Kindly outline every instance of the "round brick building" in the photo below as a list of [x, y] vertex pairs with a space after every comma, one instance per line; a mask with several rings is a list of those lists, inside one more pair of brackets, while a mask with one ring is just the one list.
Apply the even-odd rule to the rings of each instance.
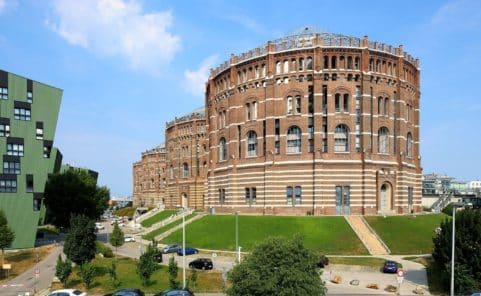
[[421, 180], [422, 172], [419, 153], [419, 119], [420, 77], [419, 62], [406, 53], [401, 46], [395, 47], [368, 40], [367, 36], [360, 38], [324, 33], [316, 33], [307, 28], [299, 33], [277, 40], [238, 56], [232, 55], [229, 61], [212, 70], [206, 88], [206, 118], [209, 144], [207, 185], [204, 207], [220, 212], [231, 212], [275, 214], [387, 214], [416, 212], [421, 210]]

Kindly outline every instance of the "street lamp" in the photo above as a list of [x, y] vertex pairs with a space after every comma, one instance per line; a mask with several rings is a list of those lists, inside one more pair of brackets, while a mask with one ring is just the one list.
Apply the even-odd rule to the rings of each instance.
[[238, 240], [238, 211], [236, 211], [235, 214], [235, 235], [236, 247], [235, 251], [238, 253], [237, 258], [237, 263], [240, 263], [240, 256]]
[[452, 204], [453, 208], [453, 213], [452, 211], [453, 216], [452, 223], [452, 242], [451, 263], [451, 275], [450, 292], [450, 296], [454, 296], [454, 275], [455, 255], [455, 220], [456, 208], [460, 208], [464, 206], [464, 205], [465, 204], [457, 202], [459, 203], [454, 203]]

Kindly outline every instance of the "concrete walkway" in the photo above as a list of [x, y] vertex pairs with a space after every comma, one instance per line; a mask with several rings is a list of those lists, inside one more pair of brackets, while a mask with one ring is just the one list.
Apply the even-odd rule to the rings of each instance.
[[382, 241], [374, 231], [367, 223], [362, 216], [357, 216], [349, 215], [344, 217], [356, 234], [367, 249], [371, 255], [388, 255], [390, 252], [387, 246]]

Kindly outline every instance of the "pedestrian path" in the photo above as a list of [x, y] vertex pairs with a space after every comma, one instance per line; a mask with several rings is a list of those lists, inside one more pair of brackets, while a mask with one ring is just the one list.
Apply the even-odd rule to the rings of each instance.
[[367, 223], [363, 217], [361, 216], [347, 215], [349, 216], [345, 216], [346, 221], [347, 221], [356, 234], [367, 249], [371, 255], [386, 255], [390, 254], [390, 250], [388, 248], [384, 243], [374, 231]]

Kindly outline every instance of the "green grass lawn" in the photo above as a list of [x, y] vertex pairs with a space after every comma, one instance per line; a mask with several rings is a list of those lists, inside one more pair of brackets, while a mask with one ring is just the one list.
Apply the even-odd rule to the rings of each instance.
[[329, 264], [353, 265], [367, 266], [374, 267], [379, 267], [383, 266], [383, 265], [386, 260], [382, 258], [372, 257], [331, 257], [333, 256], [327, 258], [329, 258]]
[[[343, 254], [348, 255], [367, 254], [367, 251], [343, 217], [291, 217], [269, 216], [244, 216], [240, 215], [238, 220], [239, 226], [239, 244], [244, 252], [252, 250], [255, 244], [264, 240], [270, 236], [276, 236], [291, 237], [296, 234], [302, 234], [307, 247], [317, 252], [328, 254]], [[222, 250], [235, 250], [235, 215], [215, 215], [205, 217], [186, 225], [186, 244], [193, 247]], [[180, 243], [182, 231], [178, 230], [164, 239], [161, 243]]]
[[432, 239], [435, 233], [435, 230], [447, 216], [443, 214], [430, 214], [428, 215], [406, 216], [389, 216], [385, 218], [381, 216], [364, 217], [367, 221], [391, 250], [392, 254], [426, 254], [432, 252], [433, 244]]
[[[182, 219], [179, 219], [162, 227], [156, 229], [142, 236], [142, 238], [147, 240], [151, 240], [162, 233], [182, 223]], [[185, 218], [186, 221], [197, 215], [197, 213], [194, 213], [187, 215]]]
[[[143, 287], [136, 271], [136, 260], [128, 258], [117, 258], [117, 274], [120, 284], [118, 287], [113, 287], [108, 273], [108, 268], [110, 268], [113, 259], [109, 258], [95, 258], [92, 262], [96, 269], [96, 275], [91, 289], [88, 291], [89, 295], [103, 295], [117, 290], [123, 288], [129, 288], [136, 287], [147, 293], [157, 293], [168, 288], [169, 285], [168, 280], [167, 266], [159, 266], [159, 269], [152, 275], [150, 285]], [[218, 292], [222, 290], [222, 277], [221, 273], [213, 271], [197, 271], [198, 276], [195, 292]], [[69, 288], [76, 288], [85, 291], [85, 287], [77, 275], [78, 268], [74, 268], [74, 273], [70, 276], [68, 284]], [[182, 281], [182, 269], [179, 268], [177, 280], [180, 282]], [[189, 279], [191, 270], [187, 270], [185, 278]], [[166, 255], [164, 260], [169, 260]], [[61, 288], [57, 286], [56, 288]]]
[[144, 220], [140, 223], [142, 226], [143, 227], [149, 227], [156, 223], [157, 223], [171, 216], [178, 211], [174, 210], [164, 210]]

